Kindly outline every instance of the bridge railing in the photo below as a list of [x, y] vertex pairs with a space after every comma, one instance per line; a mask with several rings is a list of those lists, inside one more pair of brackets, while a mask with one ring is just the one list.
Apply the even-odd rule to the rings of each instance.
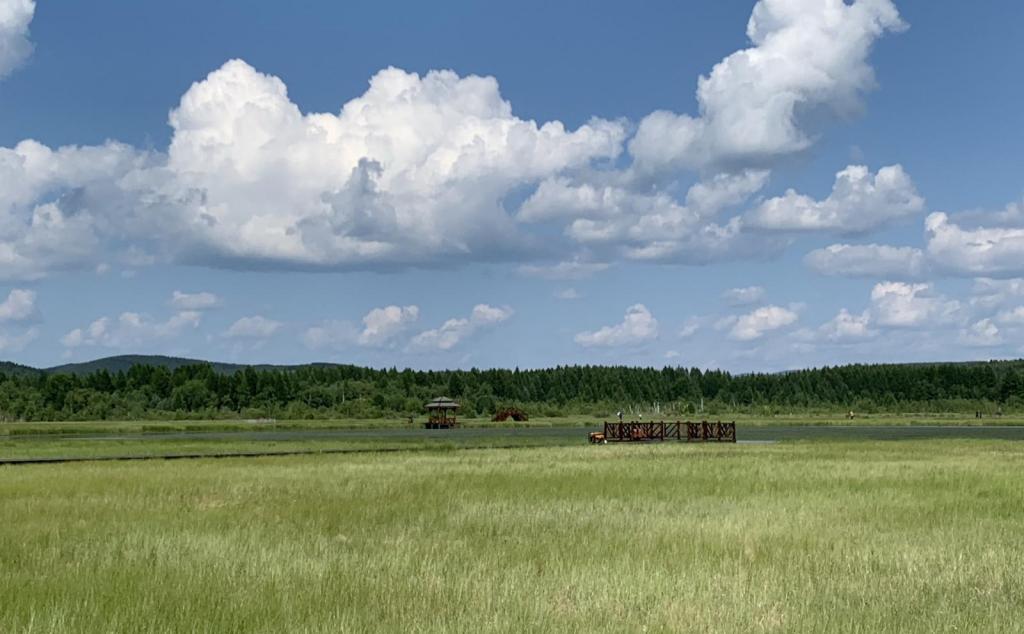
[[715, 441], [720, 442], [736, 442], [736, 422], [707, 421], [695, 422], [643, 422], [631, 421], [629, 422], [605, 422], [604, 427], [604, 436], [608, 441], [623, 442], [656, 440], [661, 441], [672, 439], [693, 442]]

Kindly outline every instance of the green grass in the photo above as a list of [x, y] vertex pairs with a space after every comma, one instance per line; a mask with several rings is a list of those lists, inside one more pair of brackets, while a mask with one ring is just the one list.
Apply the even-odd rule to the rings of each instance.
[[1020, 632], [1024, 607], [1024, 444], [962, 440], [705, 446], [666, 444], [167, 462], [0, 467], [0, 632], [702, 632]]
[[156, 437], [139, 440], [134, 439], [86, 440], [82, 439], [24, 440], [0, 440], [0, 460], [69, 458], [80, 459], [87, 458], [198, 455], [261, 453], [378, 451], [408, 450], [413, 451], [500, 447], [531, 447], [555, 445], [579, 445], [586, 442], [586, 435], [580, 431], [569, 434], [553, 436], [511, 436], [501, 435], [416, 438], [394, 438], [369, 436], [364, 438], [273, 440], [225, 439], [204, 438], [188, 439], [164, 439]]

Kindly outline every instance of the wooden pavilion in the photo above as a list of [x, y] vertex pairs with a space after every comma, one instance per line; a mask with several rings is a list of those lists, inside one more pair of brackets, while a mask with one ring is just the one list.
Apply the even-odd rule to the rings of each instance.
[[426, 408], [428, 412], [428, 419], [424, 426], [429, 429], [445, 429], [458, 427], [456, 412], [460, 408], [460, 404], [446, 397], [438, 397], [427, 403]]

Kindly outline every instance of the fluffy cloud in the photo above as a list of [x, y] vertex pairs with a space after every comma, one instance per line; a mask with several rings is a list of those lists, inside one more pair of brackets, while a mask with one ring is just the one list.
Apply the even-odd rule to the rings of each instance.
[[[166, 152], [145, 152], [120, 144], [52, 149], [29, 140], [0, 152], [0, 276], [11, 279], [34, 278], [55, 270], [89, 268], [110, 262], [175, 262], [229, 267], [354, 269], [436, 265], [440, 263], [547, 256], [575, 247], [571, 260], [548, 267], [530, 264], [522, 272], [566, 279], [598, 271], [615, 259], [704, 263], [727, 257], [753, 257], [777, 252], [787, 241], [745, 233], [740, 218], [717, 218], [724, 209], [741, 204], [763, 187], [769, 175], [761, 159], [800, 150], [811, 142], [801, 114], [821, 108], [848, 113], [874, 81], [866, 58], [874, 39], [903, 25], [889, 0], [760, 0], [746, 28], [753, 45], [726, 58], [698, 83], [699, 118], [656, 113], [642, 121], [630, 146], [635, 165], [610, 170], [628, 138], [625, 123], [594, 119], [572, 131], [557, 121], [540, 124], [516, 117], [494, 78], [433, 71], [421, 76], [390, 67], [373, 76], [365, 93], [343, 104], [336, 113], [304, 113], [289, 97], [284, 82], [233, 59], [191, 86], [170, 114], [171, 142]], [[701, 177], [679, 202], [680, 182], [650, 184], [651, 167], [700, 167]], [[554, 243], [538, 223], [560, 223], [568, 245]], [[534, 189], [521, 209], [506, 209], [507, 201]]]
[[[873, 74], [866, 61], [872, 42], [884, 33], [904, 26], [890, 0], [762, 0], [756, 4], [748, 25], [748, 35], [755, 46], [730, 55], [698, 82], [699, 118], [660, 111], [643, 118], [628, 148], [634, 162], [621, 172], [586, 172], [581, 175], [561, 175], [544, 181], [519, 210], [519, 223], [561, 223], [569, 240], [606, 260], [617, 259], [702, 264], [727, 258], [752, 258], [774, 254], [786, 246], [789, 240], [752, 231], [741, 217], [718, 218], [722, 211], [745, 202], [768, 182], [768, 168], [782, 156], [807, 148], [813, 136], [802, 129], [804, 115], [824, 109], [845, 114], [858, 109], [861, 94], [873, 86]], [[842, 172], [831, 201], [792, 200], [817, 205], [819, 229], [841, 223], [842, 230], [857, 231], [922, 205], [902, 169], [895, 165], [873, 176], [854, 167]], [[684, 202], [676, 199], [680, 170], [699, 170], [702, 178], [688, 189]], [[767, 213], [754, 213], [751, 219], [771, 220]]]
[[746, 170], [733, 174], [719, 174], [696, 183], [688, 189], [684, 204], [665, 191], [639, 191], [621, 183], [577, 182], [567, 178], [550, 179], [542, 183], [520, 209], [517, 219], [522, 223], [533, 223], [559, 221], [564, 224], [564, 233], [574, 243], [613, 258], [703, 263], [723, 256], [759, 252], [765, 240], [742, 232], [742, 225], [736, 217], [721, 224], [714, 218], [724, 209], [742, 202], [761, 189], [767, 180], [768, 172], [763, 170]]
[[584, 347], [611, 347], [636, 345], [657, 338], [659, 330], [658, 322], [643, 304], [636, 304], [628, 308], [621, 323], [611, 326], [606, 326], [591, 332], [582, 332], [576, 335], [574, 339], [576, 343]]
[[25, 61], [32, 52], [32, 45], [29, 40], [29, 26], [34, 16], [35, 6], [34, 0], [0, 0], [0, 79], [4, 78]]
[[957, 218], [962, 222], [976, 226], [1001, 227], [1014, 227], [1024, 226], [1024, 201], [1008, 203], [1001, 211], [994, 211], [982, 209], [961, 212], [957, 214]]
[[867, 61], [873, 42], [886, 32], [905, 28], [891, 0], [761, 0], [756, 4], [747, 26], [747, 35], [753, 46], [729, 55], [698, 81], [697, 98], [700, 117], [659, 111], [644, 118], [628, 148], [641, 171], [655, 171], [671, 167], [703, 167], [708, 165], [764, 163], [783, 155], [805, 150], [814, 140], [802, 127], [806, 119], [823, 110], [845, 115], [859, 110], [861, 95], [875, 86], [874, 75]]
[[621, 124], [596, 119], [572, 132], [556, 121], [541, 125], [516, 118], [493, 77], [460, 77], [451, 71], [432, 71], [423, 77], [391, 67], [374, 75], [365, 94], [345, 104], [338, 114], [302, 114], [278, 78], [261, 74], [244, 62], [235, 59], [191, 87], [169, 119], [174, 131], [164, 175], [168, 180], [155, 186], [162, 200], [176, 201], [183, 231], [191, 235], [190, 242], [205, 245], [213, 258], [273, 260], [283, 264], [343, 267], [376, 262], [415, 263], [446, 256], [489, 257], [508, 248], [505, 239], [516, 233], [499, 200], [516, 187], [619, 153], [625, 133]]
[[[741, 217], [718, 217], [762, 189], [774, 159], [808, 147], [815, 134], [804, 126], [820, 108], [845, 114], [854, 111], [874, 80], [867, 59], [872, 43], [884, 33], [904, 27], [890, 0], [759, 0], [746, 27], [752, 46], [724, 58], [698, 85], [699, 118], [660, 112], [643, 119], [629, 147], [633, 162], [618, 161], [628, 137], [625, 123], [594, 118], [573, 131], [557, 121], [540, 124], [517, 117], [493, 78], [434, 71], [419, 75], [390, 67], [371, 77], [367, 91], [331, 113], [304, 113], [289, 97], [284, 81], [233, 59], [190, 87], [170, 114], [171, 142], [166, 152], [145, 152], [120, 144], [52, 149], [30, 140], [0, 151], [0, 278], [34, 278], [59, 269], [95, 268], [108, 262], [173, 262], [228, 267], [335, 269], [390, 268], [483, 260], [519, 260], [569, 252], [571, 258], [553, 266], [525, 265], [524, 274], [565, 279], [600, 271], [615, 259], [701, 264], [726, 258], [758, 257], [777, 253], [790, 240], [746, 231]], [[883, 170], [850, 185], [849, 198], [866, 197], [891, 205], [883, 211], [891, 216], [896, 179]], [[848, 218], [825, 203], [808, 202], [821, 206], [819, 224], [845, 223], [855, 230], [881, 208]], [[699, 181], [685, 190], [678, 168], [699, 169]], [[505, 207], [522, 192], [531, 193], [519, 209]], [[561, 244], [545, 226], [553, 223], [563, 229]]]
[[187, 293], [175, 290], [172, 295], [171, 305], [179, 310], [196, 311], [205, 310], [216, 307], [220, 305], [220, 299], [214, 294], [209, 292]]
[[993, 323], [991, 319], [986, 318], [972, 324], [967, 328], [960, 330], [960, 342], [970, 346], [979, 347], [997, 346], [1004, 343], [998, 327]]
[[383, 308], [375, 308], [363, 317], [364, 328], [359, 335], [357, 340], [360, 345], [367, 346], [378, 346], [386, 344], [416, 321], [419, 315], [419, 308], [414, 305], [402, 307], [391, 305]]
[[280, 322], [257, 315], [244, 317], [237, 320], [225, 331], [224, 336], [228, 338], [247, 339], [262, 339], [270, 337], [278, 331], [282, 325]]
[[689, 318], [678, 333], [679, 338], [684, 339], [692, 336], [701, 328], [701, 320], [697, 318]]
[[912, 284], [897, 282], [883, 282], [875, 285], [871, 292], [871, 311], [876, 323], [882, 326], [903, 328], [931, 324], [949, 323], [960, 319], [962, 306], [958, 301], [949, 299], [934, 292], [931, 285], [926, 283]]
[[68, 348], [75, 348], [83, 346], [97, 346], [128, 349], [136, 349], [154, 340], [172, 338], [189, 328], [195, 329], [199, 326], [201, 319], [200, 313], [193, 311], [183, 311], [175, 314], [165, 321], [155, 321], [150, 317], [134, 312], [124, 312], [116, 320], [108, 317], [102, 317], [94, 321], [88, 327], [75, 329], [62, 336], [61, 343]]
[[519, 267], [519, 272], [525, 275], [552, 280], [574, 280], [588, 277], [609, 268], [609, 264], [588, 261], [577, 258], [569, 261], [563, 261], [553, 265], [523, 265]]
[[584, 296], [574, 288], [567, 288], [558, 290], [553, 294], [556, 299], [567, 301], [580, 299]]
[[130, 241], [123, 238], [134, 233], [144, 234], [148, 219], [135, 213], [140, 205], [135, 195], [126, 191], [122, 179], [149, 164], [153, 157], [125, 145], [111, 142], [100, 146], [80, 147], [71, 146], [53, 150], [35, 141], [26, 140], [11, 148], [0, 148], [0, 279], [35, 279], [49, 271], [94, 266], [102, 248], [118, 257], [125, 257], [135, 251]]
[[307, 347], [314, 350], [326, 348], [343, 349], [351, 345], [358, 340], [360, 332], [350, 321], [328, 320], [307, 329], [302, 336], [302, 340]]
[[758, 286], [752, 286], [748, 287], [729, 289], [722, 294], [723, 299], [729, 306], [743, 306], [757, 303], [761, 301], [765, 294], [765, 288]]
[[932, 213], [926, 218], [927, 253], [937, 267], [957, 275], [996, 277], [1024, 274], [1024, 227], [990, 227], [964, 228], [952, 220], [946, 213]]
[[39, 337], [39, 328], [32, 327], [20, 334], [12, 335], [4, 333], [0, 333], [0, 351], [5, 352], [18, 352], [25, 348], [30, 343]]
[[788, 231], [833, 231], [843, 233], [859, 233], [880, 227], [893, 220], [920, 212], [924, 207], [924, 201], [918, 194], [910, 178], [899, 164], [882, 168], [873, 176], [866, 166], [849, 166], [838, 173], [831, 193], [826, 199], [818, 201], [789, 189], [784, 196], [768, 199], [745, 216], [751, 226], [766, 229]]
[[1024, 296], [1024, 279], [1018, 278], [1006, 279], [976, 278], [971, 291], [970, 305], [986, 310], [992, 310]]
[[827, 247], [812, 251], [805, 256], [804, 263], [810, 268], [822, 274], [855, 277], [915, 278], [922, 275], [926, 267], [926, 260], [923, 252], [916, 248], [873, 244], [863, 245], [834, 244]]
[[6, 299], [0, 304], [0, 322], [23, 322], [32, 320], [38, 318], [38, 311], [36, 307], [36, 295], [35, 291], [22, 289], [13, 289], [8, 295]]
[[120, 144], [53, 150], [30, 140], [0, 151], [0, 264], [7, 277], [36, 277], [50, 270], [96, 265], [100, 251], [142, 250], [158, 260], [238, 266], [256, 262], [282, 267], [347, 268], [432, 264], [455, 256], [464, 260], [523, 256], [516, 224], [499, 202], [513, 190], [620, 153], [625, 134], [623, 124], [595, 119], [574, 131], [555, 121], [541, 125], [515, 117], [493, 78], [434, 71], [422, 76], [389, 67], [374, 76], [366, 93], [346, 103], [337, 114], [303, 114], [289, 98], [283, 82], [234, 59], [192, 86], [169, 116], [173, 134], [167, 154], [144, 153]]
[[834, 318], [820, 327], [819, 332], [824, 339], [834, 342], [840, 342], [861, 340], [874, 337], [878, 333], [870, 327], [870, 311], [865, 311], [858, 315], [852, 314], [844, 308]]
[[792, 324], [797, 321], [798, 317], [797, 313], [790, 309], [778, 306], [771, 305], [759, 308], [748, 314], [739, 316], [733, 324], [729, 334], [730, 338], [740, 341], [749, 341], [762, 337], [765, 333], [783, 328]]
[[326, 348], [343, 349], [353, 345], [368, 347], [378, 347], [393, 346], [400, 335], [408, 331], [409, 327], [417, 321], [419, 316], [419, 307], [414, 305], [406, 306], [389, 305], [385, 307], [371, 309], [362, 319], [363, 327], [359, 328], [347, 321], [326, 321], [307, 329], [302, 338], [307, 347], [314, 349]]
[[441, 327], [421, 332], [411, 339], [410, 348], [416, 350], [449, 350], [481, 329], [493, 326], [510, 318], [514, 312], [509, 307], [495, 307], [484, 304], [477, 304], [472, 310], [469, 318], [456, 318], [447, 320]]
[[685, 204], [681, 206], [665, 193], [645, 194], [636, 193], [619, 184], [575, 183], [569, 178], [550, 179], [542, 182], [535, 192], [520, 208], [517, 218], [522, 222], [537, 222], [561, 218], [573, 220], [581, 218], [618, 218], [641, 217], [660, 214], [677, 214], [677, 223], [686, 224], [711, 217], [727, 207], [741, 203], [764, 186], [769, 175], [766, 170], [745, 170], [734, 174], [721, 173], [695, 184], [688, 189]]
[[1000, 323], [1017, 326], [1024, 325], [1024, 306], [1020, 306], [1009, 310], [1000, 311], [996, 318]]

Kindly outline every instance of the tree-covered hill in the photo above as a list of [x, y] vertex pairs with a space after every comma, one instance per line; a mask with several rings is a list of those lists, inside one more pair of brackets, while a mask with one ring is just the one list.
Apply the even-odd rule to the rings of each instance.
[[0, 420], [36, 420], [266, 417], [289, 418], [338, 417], [368, 417], [421, 414], [425, 400], [444, 394], [461, 400], [464, 413], [487, 414], [512, 403], [540, 416], [579, 413], [607, 416], [618, 410], [656, 412], [666, 416], [696, 416], [700, 407], [709, 415], [743, 411], [759, 413], [855, 410], [859, 412], [1024, 411], [1024, 360], [965, 363], [853, 365], [768, 374], [737, 374], [672, 367], [661, 368], [570, 366], [532, 370], [505, 369], [440, 371], [382, 370], [347, 365], [249, 366], [205, 363], [167, 357], [118, 357], [81, 365], [38, 370], [10, 364], [0, 369]]
[[38, 374], [42, 371], [28, 366], [6, 361], [0, 361], [0, 374], [9, 375], [34, 375]]
[[[102, 370], [110, 373], [125, 372], [137, 365], [147, 365], [174, 370], [180, 367], [203, 364], [208, 362], [196, 359], [155, 355], [118, 355], [85, 362], [66, 364], [44, 369], [46, 373], [84, 375]], [[223, 363], [210, 363], [214, 370], [220, 372], [232, 372], [246, 366]]]

